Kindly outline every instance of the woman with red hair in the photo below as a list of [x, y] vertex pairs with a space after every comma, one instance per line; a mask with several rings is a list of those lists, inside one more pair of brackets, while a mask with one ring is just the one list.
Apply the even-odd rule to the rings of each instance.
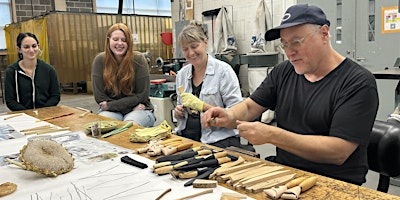
[[153, 107], [149, 99], [150, 85], [148, 64], [144, 56], [139, 52], [133, 50], [133, 41], [131, 32], [125, 24], [118, 23], [113, 25], [108, 29], [105, 42], [105, 51], [97, 55], [93, 61], [92, 72], [92, 84], [94, 96], [96, 101], [100, 107], [98, 114], [104, 116], [123, 121], [133, 122], [134, 125], [139, 125], [145, 127], [150, 127], [154, 125], [155, 119], [153, 112]]

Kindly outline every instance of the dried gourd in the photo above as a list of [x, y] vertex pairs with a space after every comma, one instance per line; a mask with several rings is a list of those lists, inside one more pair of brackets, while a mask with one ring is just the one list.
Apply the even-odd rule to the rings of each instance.
[[74, 159], [70, 153], [60, 144], [52, 140], [46, 139], [41, 139], [39, 140], [33, 140], [28, 142], [20, 151], [19, 160], [22, 162], [15, 161], [10, 159], [6, 159], [9, 163], [14, 164], [26, 170], [34, 171], [35, 172], [49, 176], [56, 176], [61, 174], [66, 173], [72, 170], [74, 166]]
[[172, 131], [172, 127], [168, 124], [166, 120], [164, 120], [160, 125], [153, 127], [149, 128], [135, 129], [135, 131], [130, 134], [130, 139], [128, 139], [132, 142], [148, 142], [152, 140], [157, 140], [165, 138], [170, 137]]

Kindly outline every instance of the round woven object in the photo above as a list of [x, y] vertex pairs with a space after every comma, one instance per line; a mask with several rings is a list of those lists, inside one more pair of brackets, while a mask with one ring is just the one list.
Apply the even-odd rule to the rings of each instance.
[[70, 153], [60, 144], [56, 142], [51, 140], [44, 139], [42, 140], [34, 140], [30, 141], [21, 149], [19, 158], [22, 163], [13, 163], [27, 170], [33, 171], [39, 173], [49, 176], [56, 176], [68, 172], [72, 170], [74, 165], [74, 159]]

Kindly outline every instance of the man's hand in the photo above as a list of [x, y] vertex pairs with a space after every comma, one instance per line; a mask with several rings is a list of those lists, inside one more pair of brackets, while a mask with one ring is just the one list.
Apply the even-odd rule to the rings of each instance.
[[249, 122], [241, 121], [237, 120], [236, 123], [237, 124], [237, 128], [239, 131], [239, 135], [246, 139], [247, 140], [252, 144], [257, 145], [265, 144], [270, 142], [270, 138], [273, 134], [273, 131], [274, 127], [264, 124], [260, 122]]
[[202, 126], [206, 128], [211, 128], [212, 126], [219, 127], [235, 128], [231, 126], [233, 125], [234, 127], [235, 125], [231, 117], [225, 109], [220, 107], [213, 107], [209, 109], [204, 113], [203, 114], [201, 118], [201, 122]]
[[192, 94], [188, 93], [181, 93], [181, 95], [180, 97], [183, 105], [190, 108], [198, 111], [203, 112], [204, 108], [204, 102], [202, 101], [198, 98]]

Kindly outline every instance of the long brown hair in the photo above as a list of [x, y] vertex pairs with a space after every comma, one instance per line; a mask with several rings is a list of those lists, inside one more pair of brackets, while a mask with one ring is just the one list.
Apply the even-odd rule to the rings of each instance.
[[[135, 72], [133, 62], [134, 57], [133, 48], [133, 40], [132, 35], [130, 31], [126, 25], [122, 23], [116, 23], [109, 28], [107, 32], [105, 43], [105, 55], [103, 77], [105, 90], [111, 92], [112, 96], [117, 96], [121, 94], [128, 95], [133, 95], [133, 84]], [[127, 51], [121, 63], [118, 63], [113, 53], [110, 48], [110, 37], [112, 32], [117, 30], [121, 30], [124, 34], [126, 39], [127, 47], [128, 45]]]

